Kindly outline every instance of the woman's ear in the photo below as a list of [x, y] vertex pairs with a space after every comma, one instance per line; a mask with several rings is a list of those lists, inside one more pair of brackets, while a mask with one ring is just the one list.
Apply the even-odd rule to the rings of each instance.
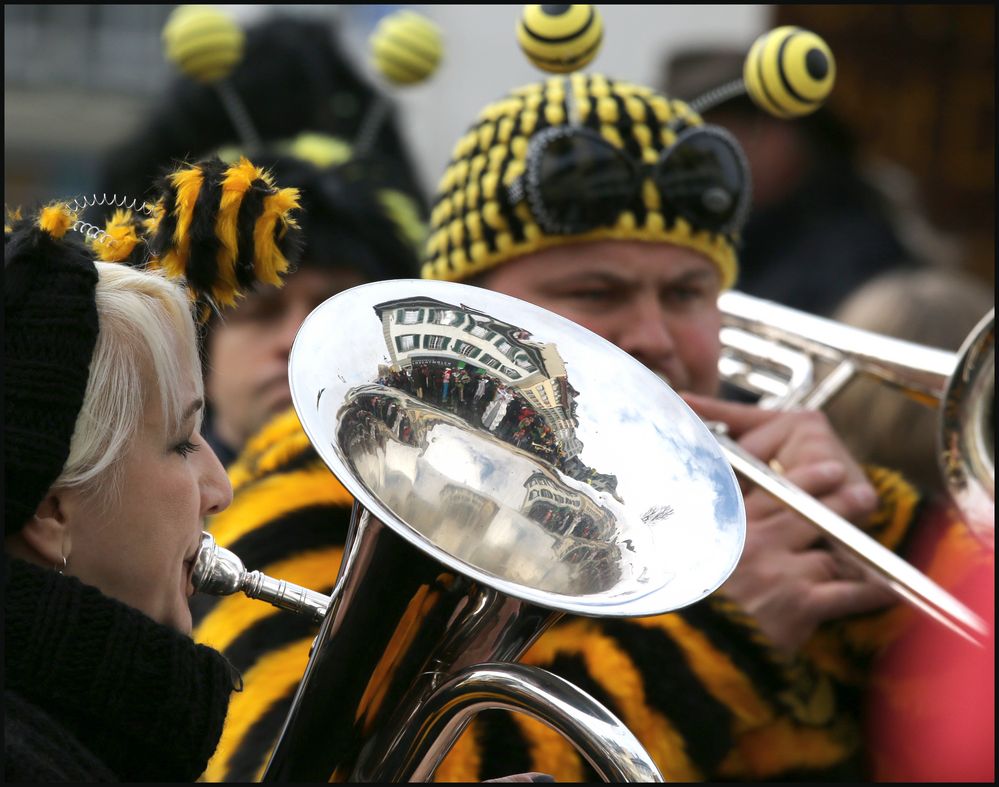
[[34, 555], [37, 562], [61, 568], [71, 552], [71, 539], [69, 521], [63, 496], [51, 490], [37, 508], [35, 513], [21, 529], [20, 534], [25, 544]]

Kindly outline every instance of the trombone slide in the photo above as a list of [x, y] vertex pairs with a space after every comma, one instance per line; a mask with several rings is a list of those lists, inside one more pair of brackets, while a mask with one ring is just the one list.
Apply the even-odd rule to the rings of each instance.
[[954, 632], [978, 646], [983, 646], [989, 631], [985, 621], [929, 578], [855, 526], [773, 471], [758, 459], [750, 454], [722, 431], [723, 425], [715, 425], [716, 436], [726, 457], [736, 472], [806, 518], [841, 547], [848, 556], [868, 573], [872, 573], [897, 595]]

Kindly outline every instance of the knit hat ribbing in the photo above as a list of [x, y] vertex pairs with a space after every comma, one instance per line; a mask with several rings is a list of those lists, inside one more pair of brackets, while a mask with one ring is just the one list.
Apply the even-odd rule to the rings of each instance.
[[41, 227], [36, 217], [29, 217], [5, 226], [4, 352], [4, 436], [5, 532], [15, 532], [33, 513], [68, 458], [71, 439], [87, 386], [90, 364], [99, 331], [95, 296], [97, 271], [86, 248], [76, 239], [56, 237]]
[[[565, 78], [558, 77], [512, 90], [506, 97], [486, 107], [466, 134], [458, 141], [434, 201], [422, 277], [456, 281], [471, 277], [514, 258], [554, 246], [606, 239], [624, 239], [677, 244], [701, 252], [718, 266], [725, 288], [733, 285], [737, 272], [734, 236], [694, 227], [661, 198], [657, 189], [648, 182], [614, 225], [572, 235], [548, 235], [537, 225], [524, 201], [513, 205], [506, 190], [525, 170], [529, 139], [544, 128], [569, 125]], [[613, 80], [598, 74], [572, 74], [570, 78], [580, 125], [595, 131], [638, 162], [655, 163], [662, 151], [672, 145], [680, 128], [702, 125], [703, 121], [686, 103], [657, 94], [650, 88]]]

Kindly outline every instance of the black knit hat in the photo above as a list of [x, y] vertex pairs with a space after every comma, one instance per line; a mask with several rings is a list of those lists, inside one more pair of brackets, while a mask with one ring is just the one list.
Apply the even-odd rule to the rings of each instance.
[[15, 532], [29, 519], [66, 462], [76, 421], [83, 402], [99, 326], [94, 293], [98, 276], [89, 252], [77, 238], [63, 238], [68, 226], [57, 210], [5, 224], [4, 353], [4, 491], [5, 533]]
[[[291, 212], [298, 209], [298, 191], [277, 188], [268, 173], [244, 159], [230, 167], [215, 159], [183, 166], [161, 180], [158, 199], [145, 209], [149, 218], [141, 220], [127, 210], [116, 211], [103, 230], [82, 223], [68, 203], [56, 203], [28, 218], [5, 221], [4, 356], [4, 435], [5, 533], [16, 533], [28, 521], [68, 460], [73, 431], [84, 401], [99, 326], [96, 297], [98, 274], [93, 258], [159, 269], [183, 283], [202, 321], [221, 306], [231, 305], [258, 280], [280, 285], [280, 277], [296, 259], [300, 248], [298, 227]], [[70, 229], [83, 229], [94, 243], [88, 250], [77, 234], [66, 235]]]
[[[343, 32], [336, 21], [298, 18], [278, 12], [248, 27], [242, 57], [227, 79], [233, 90], [245, 106], [249, 119], [266, 147], [308, 131], [350, 141], [356, 138], [370, 109], [379, 100], [380, 90], [356, 67], [343, 44]], [[164, 95], [136, 133], [110, 151], [102, 164], [101, 191], [109, 193], [140, 195], [163, 166], [175, 160], [206, 156], [224, 146], [237, 143], [240, 138], [212, 86], [177, 73]], [[383, 186], [404, 192], [417, 202], [422, 215], [426, 213], [426, 200], [413, 159], [394, 110], [390, 109], [373, 140], [371, 151], [391, 177]], [[248, 151], [256, 161], [260, 151]]]
[[[401, 191], [392, 188], [379, 179], [372, 160], [350, 160], [339, 164], [320, 166], [292, 152], [264, 151], [254, 157], [255, 162], [269, 170], [277, 182], [297, 188], [300, 192], [301, 215], [299, 220], [303, 245], [299, 267], [352, 267], [370, 280], [419, 277], [418, 243], [422, 242], [424, 227], [418, 204]], [[416, 243], [408, 236], [407, 231], [420, 233]]]

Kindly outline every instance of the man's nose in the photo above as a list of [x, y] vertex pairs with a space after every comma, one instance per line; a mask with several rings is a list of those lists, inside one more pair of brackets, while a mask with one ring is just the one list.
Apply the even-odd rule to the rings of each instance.
[[289, 355], [295, 339], [304, 321], [311, 311], [309, 306], [303, 304], [291, 306], [287, 309], [279, 323], [275, 328], [275, 335], [276, 346], [282, 354]]
[[657, 369], [676, 353], [676, 345], [670, 329], [667, 312], [656, 298], [650, 296], [639, 299], [624, 319], [620, 344], [621, 348], [647, 365]]

